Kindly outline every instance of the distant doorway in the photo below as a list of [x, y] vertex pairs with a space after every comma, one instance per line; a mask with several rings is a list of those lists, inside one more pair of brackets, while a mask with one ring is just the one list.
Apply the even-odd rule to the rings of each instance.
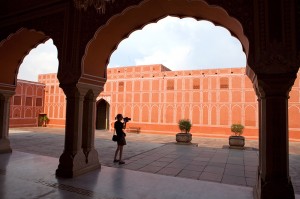
[[103, 99], [100, 99], [97, 103], [96, 121], [96, 129], [101, 130], [109, 130], [109, 107], [110, 107], [108, 102]]

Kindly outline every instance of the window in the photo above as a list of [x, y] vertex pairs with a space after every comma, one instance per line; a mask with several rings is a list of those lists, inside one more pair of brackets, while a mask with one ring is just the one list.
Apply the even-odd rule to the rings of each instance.
[[21, 105], [21, 96], [14, 96], [14, 105]]
[[50, 88], [50, 93], [53, 94], [54, 92], [54, 88], [53, 84]]
[[193, 79], [193, 89], [200, 89], [200, 79]]
[[167, 80], [167, 90], [174, 90], [174, 80]]
[[229, 82], [228, 78], [224, 77], [220, 78], [220, 89], [228, 89], [229, 87]]
[[124, 82], [119, 82], [119, 87], [118, 88], [119, 92], [123, 92], [124, 90]]
[[26, 97], [26, 106], [32, 106], [32, 97]]
[[42, 106], [42, 98], [36, 98], [36, 106]]

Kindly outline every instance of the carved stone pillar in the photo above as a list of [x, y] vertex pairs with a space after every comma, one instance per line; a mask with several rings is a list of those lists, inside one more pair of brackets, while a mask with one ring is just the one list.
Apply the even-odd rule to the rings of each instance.
[[58, 169], [56, 171], [56, 175], [60, 177], [73, 177], [87, 172], [101, 167], [97, 156], [97, 160], [92, 163], [89, 160], [85, 155], [82, 148], [82, 134], [83, 120], [84, 102], [87, 91], [86, 88], [82, 88], [80, 84], [75, 85], [61, 85], [63, 90], [66, 95], [67, 104], [66, 111], [65, 139], [64, 153], [60, 156]]
[[86, 158], [86, 164], [91, 165], [99, 165], [98, 154], [94, 146], [95, 138], [96, 113], [96, 99], [101, 91], [103, 90], [103, 87], [94, 87], [92, 90], [89, 86], [89, 89], [87, 93], [84, 98], [83, 107], [84, 107], [83, 111], [83, 115], [82, 136], [82, 148]]
[[[261, 132], [262, 127], [262, 123], [261, 119], [262, 113], [262, 101], [258, 88], [255, 87], [255, 85], [254, 85], [254, 89], [256, 94], [258, 98], [257, 97], [258, 107], [258, 118], [259, 124], [258, 124], [259, 129], [257, 130], [259, 130], [258, 135], [259, 140], [258, 141], [258, 148], [260, 149], [262, 145], [262, 138], [261, 140], [262, 134], [262, 130]], [[263, 154], [259, 153], [259, 163], [258, 170], [256, 178], [257, 182], [259, 181], [259, 174], [261, 173], [260, 170], [260, 166], [262, 162], [262, 155]]]
[[10, 105], [10, 100], [11, 96], [15, 93], [12, 91], [0, 91], [0, 154], [4, 153], [8, 153], [12, 152], [12, 150], [10, 146], [10, 142], [8, 137], [9, 127], [9, 123], [10, 115], [9, 117]]
[[285, 74], [271, 74], [257, 75], [254, 82], [259, 99], [259, 118], [260, 122], [259, 127], [260, 127], [259, 134], [260, 141], [259, 150], [259, 162], [257, 183], [254, 189], [254, 197], [257, 199], [272, 199], [276, 198], [295, 199], [293, 187], [289, 175], [289, 162], [288, 139], [288, 99], [290, 90], [296, 78], [296, 73], [287, 73]]

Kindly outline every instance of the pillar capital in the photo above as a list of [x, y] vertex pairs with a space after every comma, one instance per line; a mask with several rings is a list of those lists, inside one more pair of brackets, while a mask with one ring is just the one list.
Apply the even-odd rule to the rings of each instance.
[[0, 88], [0, 95], [2, 98], [3, 99], [11, 99], [9, 98], [15, 94], [15, 91], [7, 90], [1, 90]]
[[101, 87], [101, 85], [91, 85], [82, 83], [79, 83], [75, 84], [60, 84], [60, 86], [63, 90], [67, 98], [70, 97], [76, 97], [85, 96], [90, 90], [93, 94], [93, 95], [97, 97], [101, 91], [102, 92], [104, 89], [104, 83]]
[[292, 87], [297, 76], [297, 73], [284, 73], [282, 74], [256, 74], [256, 75], [253, 82], [256, 93], [259, 98], [278, 97], [282, 97], [289, 98], [289, 93]]

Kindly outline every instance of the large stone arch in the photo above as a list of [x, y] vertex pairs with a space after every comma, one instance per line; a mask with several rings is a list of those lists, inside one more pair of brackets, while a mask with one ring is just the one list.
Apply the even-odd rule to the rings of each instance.
[[46, 42], [50, 37], [39, 31], [26, 29], [27, 28], [20, 28], [17, 32], [10, 35], [5, 40], [1, 41], [0, 46], [0, 61], [1, 59], [0, 76], [1, 81], [0, 84], [0, 89], [8, 90], [6, 86], [4, 89], [4, 84], [12, 86], [10, 90], [14, 90], [14, 86], [16, 86], [17, 82], [17, 75], [21, 64], [23, 60], [29, 52], [40, 44]]
[[247, 58], [248, 56], [249, 46], [249, 42], [247, 38], [244, 34], [243, 28], [240, 22], [234, 18], [228, 15], [228, 14], [222, 7], [207, 4], [204, 0], [195, 1], [183, 0], [162, 1], [160, 0], [146, 0], [137, 5], [129, 7], [119, 14], [111, 18], [108, 23], [98, 29], [88, 44], [82, 62], [82, 78], [89, 76], [106, 77], [106, 68], [111, 55], [121, 41], [129, 36], [133, 32], [142, 28], [146, 25], [157, 21], [167, 16], [174, 16], [182, 18], [185, 17], [191, 17], [197, 20], [205, 19], [222, 26], [228, 29], [241, 43]]

